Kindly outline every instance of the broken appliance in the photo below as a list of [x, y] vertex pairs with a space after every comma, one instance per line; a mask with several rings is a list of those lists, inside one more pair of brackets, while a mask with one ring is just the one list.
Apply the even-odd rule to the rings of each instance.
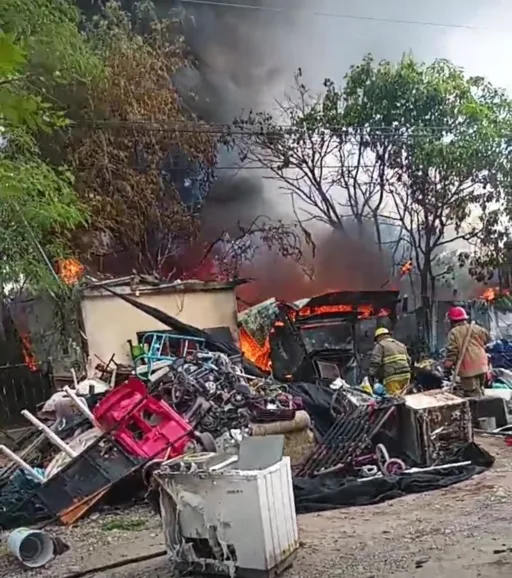
[[432, 466], [449, 461], [458, 448], [467, 444], [473, 440], [472, 418], [469, 401], [442, 390], [434, 390], [405, 396], [405, 402], [400, 408], [398, 439], [402, 440], [402, 450], [419, 466]]
[[274, 449], [262, 449], [261, 444], [273, 444], [270, 439], [284, 436], [266, 436], [266, 438], [254, 438], [257, 446], [252, 453], [254, 459], [242, 460], [242, 449], [239, 457], [227, 454], [203, 454], [163, 463], [153, 475], [160, 488], [160, 507], [167, 550], [175, 571], [194, 575], [211, 574], [226, 576], [275, 576], [290, 566], [299, 542], [293, 492], [290, 459], [282, 456], [283, 439], [276, 459]]
[[278, 315], [270, 334], [269, 340], [272, 369], [276, 378], [282, 380], [309, 381], [325, 380], [331, 382], [339, 376], [352, 384], [360, 380], [366, 368], [365, 363], [373, 346], [375, 329], [381, 325], [394, 323], [399, 291], [334, 292], [315, 297], [294, 305], [278, 302]]

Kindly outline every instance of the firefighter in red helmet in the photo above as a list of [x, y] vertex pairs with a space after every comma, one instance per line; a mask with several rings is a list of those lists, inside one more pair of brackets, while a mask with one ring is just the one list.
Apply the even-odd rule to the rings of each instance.
[[[461, 356], [458, 374], [460, 381], [462, 393], [465, 397], [482, 396], [486, 381], [488, 369], [488, 359], [485, 347], [490, 341], [490, 334], [486, 329], [475, 324], [469, 324], [467, 313], [463, 307], [455, 306], [448, 311], [448, 317], [451, 327], [447, 337], [445, 367], [448, 371], [453, 370], [459, 361], [459, 357]], [[465, 340], [468, 340], [465, 352], [463, 351]]]

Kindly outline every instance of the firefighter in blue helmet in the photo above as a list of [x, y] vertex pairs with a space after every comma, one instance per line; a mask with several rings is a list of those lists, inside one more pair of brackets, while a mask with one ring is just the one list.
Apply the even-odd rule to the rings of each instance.
[[376, 328], [375, 337], [375, 345], [370, 359], [369, 374], [370, 379], [380, 381], [384, 386], [388, 395], [399, 395], [407, 386], [410, 382], [411, 378], [411, 360], [408, 354], [406, 346], [392, 337], [389, 330], [384, 327]]

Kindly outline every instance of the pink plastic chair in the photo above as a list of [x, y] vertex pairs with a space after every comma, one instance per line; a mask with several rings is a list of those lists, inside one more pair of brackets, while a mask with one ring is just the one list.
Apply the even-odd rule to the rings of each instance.
[[147, 389], [144, 383], [136, 377], [131, 377], [113, 390], [93, 409], [93, 414], [103, 429], [107, 431], [113, 430], [112, 435], [124, 449], [133, 455], [142, 458], [168, 459], [182, 455], [189, 444], [194, 442], [191, 425], [166, 403], [147, 395]]

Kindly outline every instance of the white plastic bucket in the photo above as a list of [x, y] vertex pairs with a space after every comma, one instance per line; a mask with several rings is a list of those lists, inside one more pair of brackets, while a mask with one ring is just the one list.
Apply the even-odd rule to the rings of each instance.
[[54, 544], [52, 539], [44, 532], [37, 530], [32, 530], [25, 528], [18, 528], [9, 534], [7, 541], [7, 546], [10, 552], [20, 560], [23, 565], [29, 568], [38, 568], [44, 566], [54, 558]]

